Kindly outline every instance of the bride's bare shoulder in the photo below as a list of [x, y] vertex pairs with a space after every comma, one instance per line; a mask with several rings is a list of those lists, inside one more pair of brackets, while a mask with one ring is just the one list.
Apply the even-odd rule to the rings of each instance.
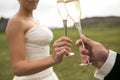
[[12, 16], [14, 17], [9, 18], [9, 20], [6, 27], [6, 32], [11, 33], [9, 32], [15, 31], [13, 32], [17, 31], [24, 30], [24, 27], [22, 27], [22, 23], [23, 23], [21, 18], [17, 16]]

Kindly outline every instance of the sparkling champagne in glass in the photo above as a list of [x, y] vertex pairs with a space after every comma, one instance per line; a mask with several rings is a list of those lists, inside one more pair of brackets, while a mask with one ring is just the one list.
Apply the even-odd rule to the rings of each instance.
[[[82, 32], [81, 23], [81, 15], [80, 2], [79, 0], [65, 0], [65, 6], [69, 15], [74, 23], [76, 28], [77, 28], [77, 29], [79, 33], [81, 39]], [[84, 66], [92, 63], [89, 63], [89, 61], [85, 64], [86, 63], [81, 63], [80, 66]], [[82, 47], [85, 48], [83, 41], [82, 43]]]
[[[60, 15], [63, 22], [64, 30], [64, 35], [67, 36], [67, 22], [68, 14], [66, 9], [65, 6], [64, 0], [57, 0], [57, 8], [59, 15]], [[74, 53], [70, 53], [70, 55], [74, 55]]]

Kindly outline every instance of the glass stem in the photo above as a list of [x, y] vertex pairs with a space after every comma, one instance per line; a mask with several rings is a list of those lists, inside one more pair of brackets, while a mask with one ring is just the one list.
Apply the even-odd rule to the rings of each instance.
[[[81, 39], [82, 33], [81, 22], [76, 22], [75, 25], [79, 33]], [[82, 47], [85, 48], [85, 46], [82, 40]]]
[[67, 36], [67, 20], [63, 20], [64, 30], [64, 35]]

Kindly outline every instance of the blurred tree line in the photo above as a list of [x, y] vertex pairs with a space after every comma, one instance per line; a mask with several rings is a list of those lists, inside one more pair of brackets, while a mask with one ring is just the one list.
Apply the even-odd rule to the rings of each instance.
[[116, 27], [120, 27], [120, 17], [114, 16], [110, 16], [106, 17], [96, 17], [86, 18], [81, 21], [81, 22], [83, 26], [92, 27], [92, 26], [95, 27], [108, 27], [108, 28], [116, 26]]
[[[94, 17], [86, 18], [81, 20], [81, 23], [83, 27], [85, 26], [89, 27], [87, 26], [92, 27], [93, 26], [94, 27], [108, 27], [119, 26], [120, 28], [119, 24], [120, 26], [120, 17], [114, 16], [109, 16], [107, 17]], [[6, 26], [9, 19], [10, 18], [6, 18], [2, 17], [0, 19], [0, 33], [3, 32], [1, 33], [5, 32]], [[96, 26], [94, 26], [94, 25], [95, 25]]]
[[0, 33], [5, 32], [6, 27], [8, 20], [7, 18], [1, 17], [0, 20]]

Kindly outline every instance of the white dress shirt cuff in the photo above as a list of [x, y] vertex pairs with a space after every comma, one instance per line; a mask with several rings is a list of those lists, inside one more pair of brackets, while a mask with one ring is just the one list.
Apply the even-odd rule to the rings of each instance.
[[95, 74], [94, 72], [94, 77], [100, 80], [104, 80], [104, 77], [108, 75], [108, 74], [112, 69], [115, 63], [117, 53], [111, 50], [109, 50], [109, 54], [107, 59], [103, 65], [100, 69], [96, 69]]

